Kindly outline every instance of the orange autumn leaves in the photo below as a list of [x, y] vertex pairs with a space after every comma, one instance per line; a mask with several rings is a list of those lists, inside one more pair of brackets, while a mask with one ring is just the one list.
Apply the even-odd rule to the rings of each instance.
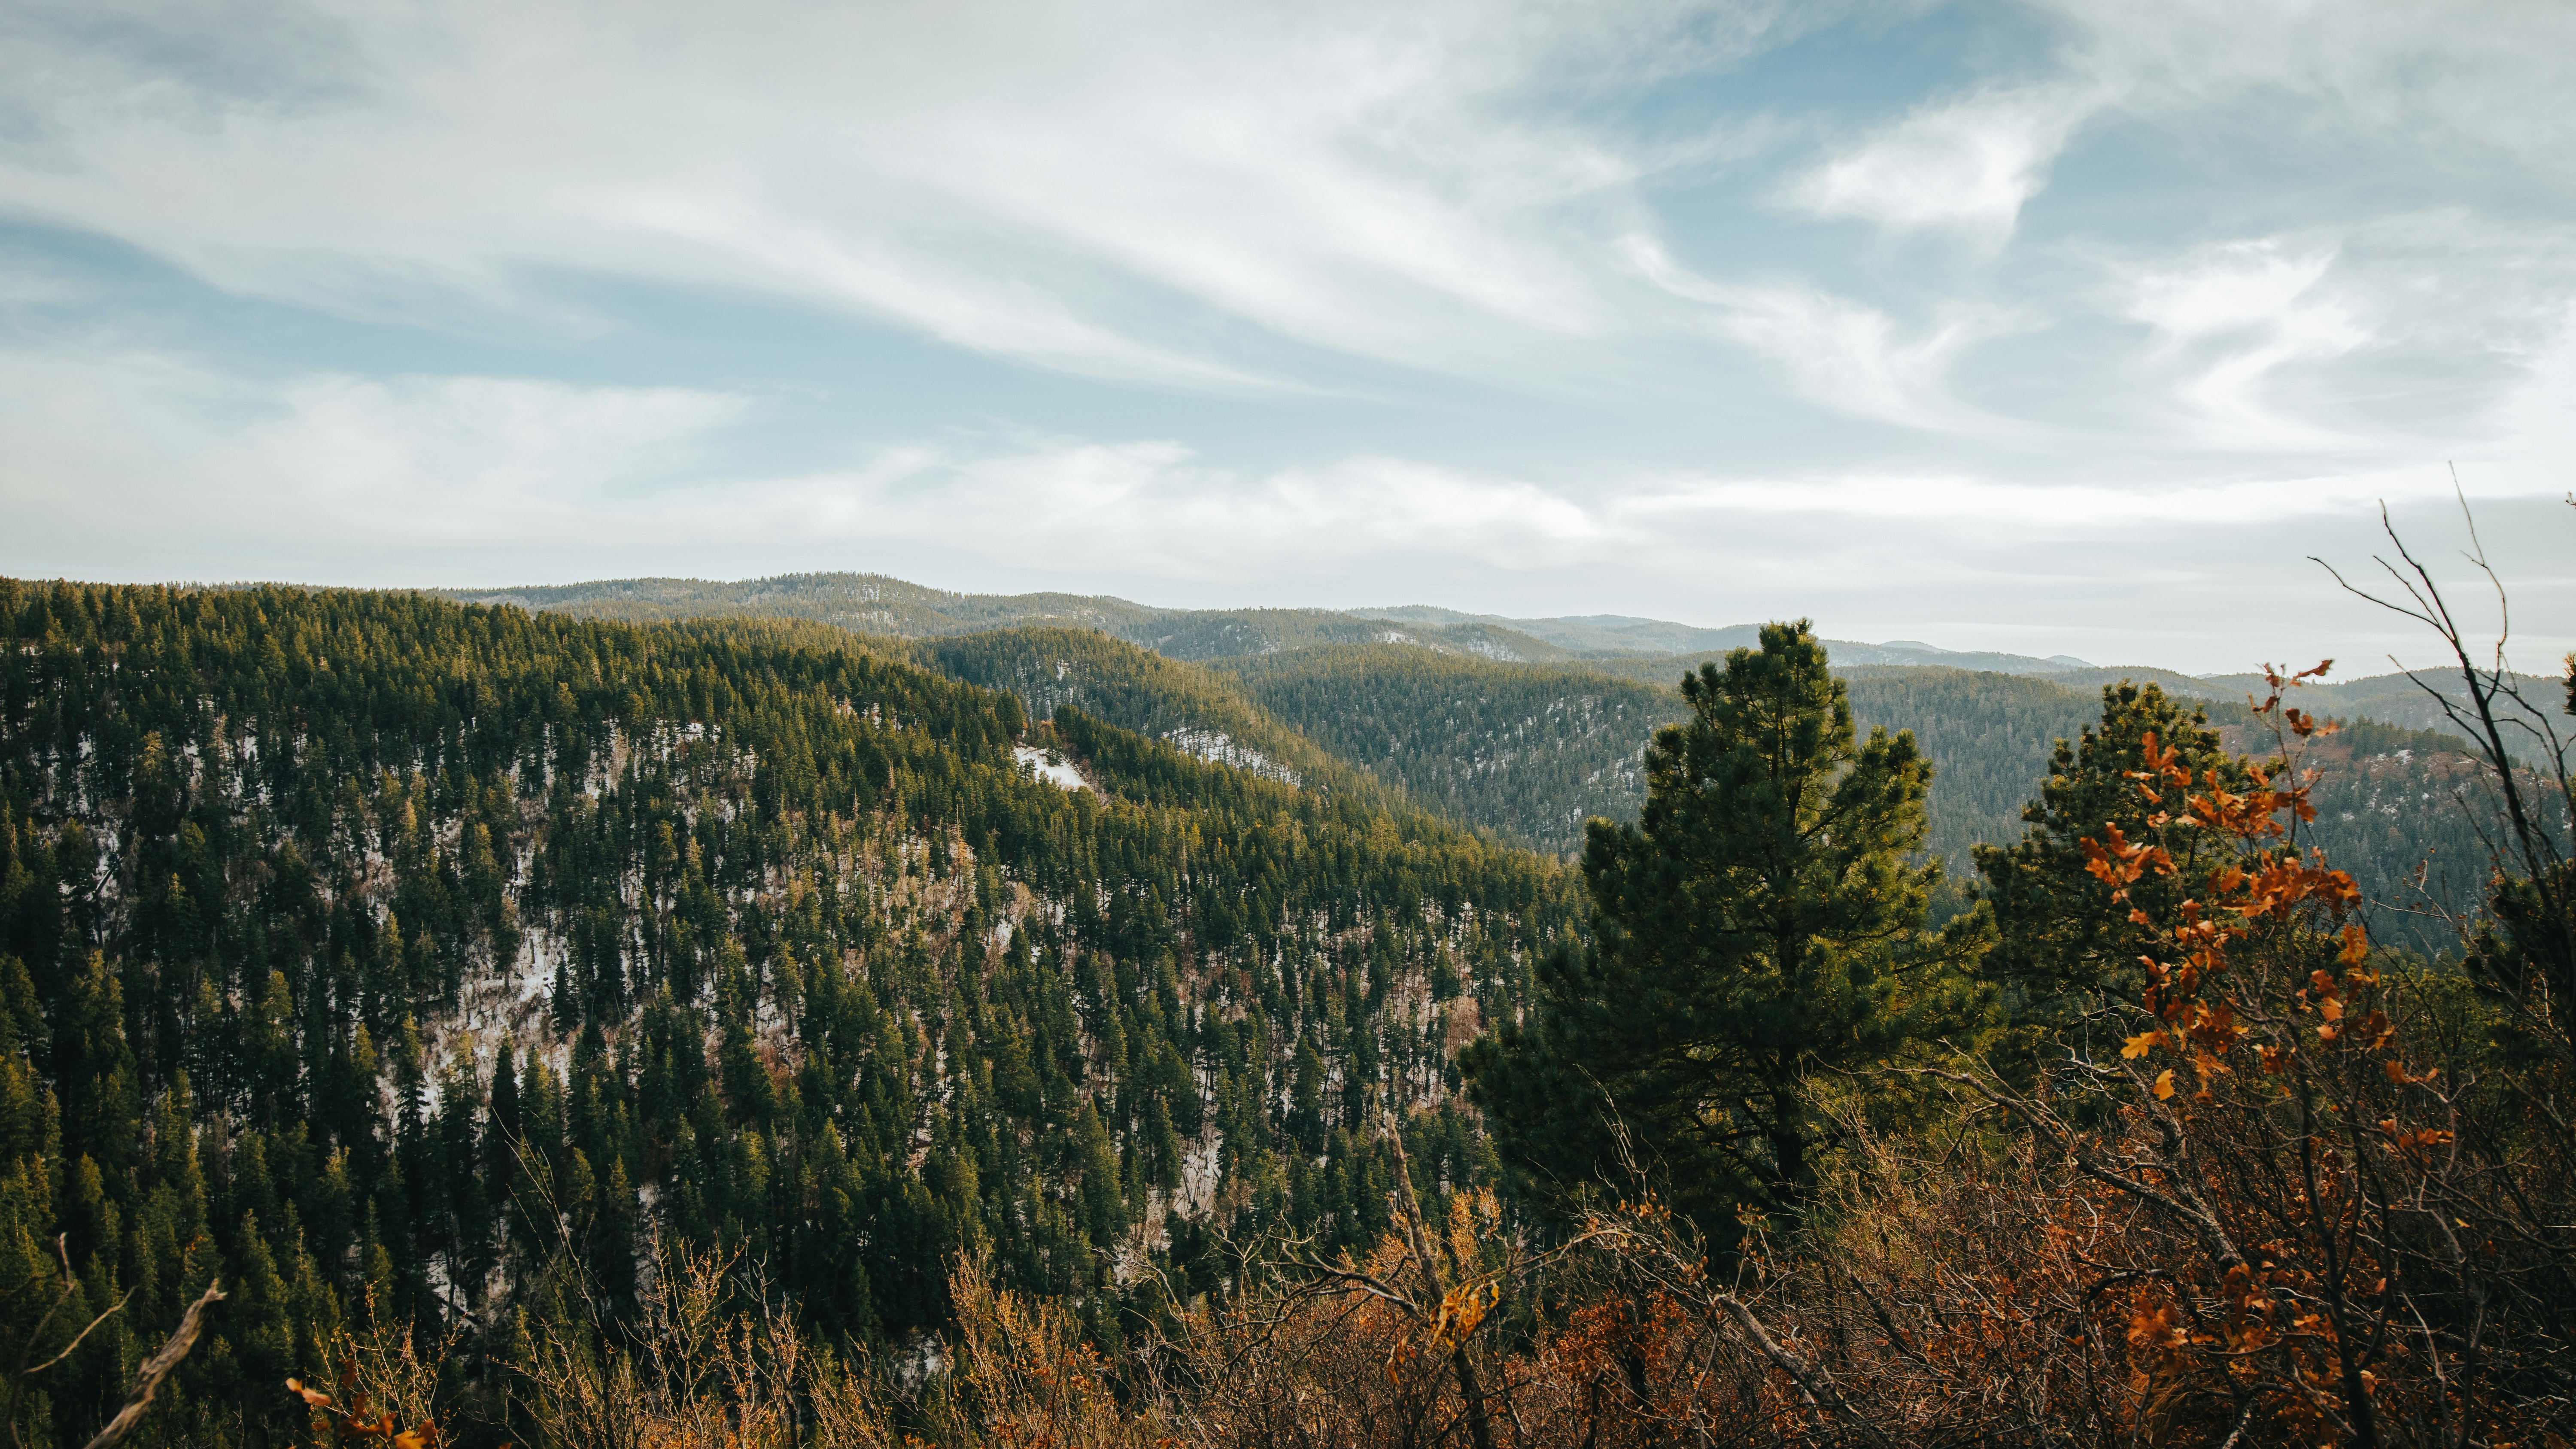
[[[2159, 1048], [2185, 1055], [2202, 1082], [2225, 1069], [2224, 1061], [2245, 1038], [2236, 1000], [2210, 987], [2227, 971], [2229, 951], [2266, 922], [2284, 921], [2303, 907], [2321, 905], [2338, 915], [2359, 904], [2361, 894], [2350, 875], [2288, 846], [2227, 859], [2198, 882], [2199, 894], [2181, 901], [2164, 922], [2131, 903], [2131, 888], [2150, 876], [2175, 877], [2179, 871], [2168, 849], [2152, 840], [2131, 841], [2116, 823], [2106, 822], [2101, 838], [2081, 839], [2089, 873], [2113, 888], [2113, 904], [2130, 906], [2128, 920], [2153, 932], [2159, 950], [2139, 957], [2147, 979], [2144, 1003], [2159, 1025], [2125, 1040], [2120, 1056], [2134, 1061]], [[2158, 832], [2170, 827], [2212, 831], [2258, 847], [2289, 833], [2280, 817], [2313, 820], [2307, 780], [2282, 783], [2291, 773], [2286, 757], [2254, 771], [2246, 789], [2229, 790], [2216, 769], [2205, 769], [2197, 781], [2152, 730], [2142, 739], [2141, 768], [2122, 772], [2156, 810], [2146, 823]], [[2328, 1044], [2345, 1034], [2349, 990], [2377, 983], [2366, 967], [2369, 945], [2359, 925], [2344, 925], [2336, 961], [2342, 975], [2318, 969], [2291, 1006], [2318, 1015], [2317, 1037]], [[2280, 690], [2326, 671], [2324, 664], [2291, 676], [2266, 671], [2274, 692], [2256, 711], [2263, 716], [2279, 711]], [[2290, 733], [2304, 737], [2334, 728], [2292, 708], [2282, 717]], [[2373, 1046], [2386, 1044], [2386, 1018], [2372, 1011], [2359, 1023]], [[2281, 1071], [2288, 1048], [2268, 1043], [2258, 1048], [2266, 1071]], [[2178, 1072], [2165, 1068], [2152, 1082], [2159, 1101], [2175, 1096]]]
[[391, 1449], [431, 1449], [440, 1437], [435, 1426], [427, 1421], [409, 1429], [398, 1428], [391, 1412], [371, 1417], [365, 1394], [356, 1388], [355, 1364], [343, 1364], [337, 1386], [347, 1402], [337, 1404], [331, 1396], [304, 1385], [299, 1379], [290, 1378], [285, 1382], [289, 1392], [302, 1400], [316, 1421], [317, 1433], [327, 1428], [334, 1446], [354, 1441], [381, 1440]]
[[[2346, 918], [2362, 900], [2352, 877], [2297, 847], [2297, 824], [2314, 818], [2307, 777], [2292, 770], [2293, 740], [2332, 729], [2300, 711], [2280, 709], [2280, 693], [2318, 670], [2269, 675], [2274, 692], [2256, 711], [2272, 719], [2282, 751], [2229, 790], [2215, 768], [2192, 774], [2152, 731], [2143, 738], [2138, 768], [2122, 771], [2153, 810], [2138, 840], [2111, 825], [2081, 843], [2088, 869], [2145, 935], [2142, 1031], [2126, 1036], [2120, 1051], [2159, 1130], [2191, 1143], [2198, 1170], [2165, 1153], [2141, 1156], [2126, 1184], [2143, 1200], [2165, 1199], [2197, 1230], [2200, 1269], [2142, 1288], [2124, 1309], [2133, 1389], [2148, 1406], [2194, 1394], [2231, 1405], [2237, 1426], [2266, 1421], [2291, 1442], [2328, 1443], [2359, 1433], [2379, 1414], [2397, 1409], [2384, 1378], [2409, 1352], [2387, 1333], [2390, 1234], [2371, 1214], [2357, 1160], [2337, 1144], [2333, 1121], [2378, 1117], [2360, 1112], [2355, 1070], [2403, 1090], [2434, 1078], [2385, 1052], [2394, 1038], [2365, 930]], [[2379, 1141], [2417, 1174], [2455, 1139], [2446, 1127], [2407, 1128], [2393, 1115], [2377, 1121]], [[2175, 832], [2203, 832], [2234, 843], [2213, 866], [2183, 868], [2174, 857], [2194, 857]], [[2310, 1154], [2311, 1170], [2293, 1180], [2262, 1169], [2273, 1151]], [[2270, 1087], [2250, 1093], [2229, 1085], [2250, 1053]], [[2265, 1100], [2289, 1104], [2292, 1117], [2268, 1118]], [[2136, 889], [2151, 878], [2171, 883], [2152, 895]], [[2274, 1124], [2307, 1123], [2283, 1139]]]

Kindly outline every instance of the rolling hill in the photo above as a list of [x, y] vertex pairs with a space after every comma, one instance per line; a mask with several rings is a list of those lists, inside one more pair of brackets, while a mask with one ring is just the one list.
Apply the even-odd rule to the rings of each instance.
[[[1753, 642], [1757, 626], [1748, 624], [1713, 629], [1661, 620], [1611, 615], [1521, 619], [1420, 606], [1386, 608], [1193, 610], [1157, 608], [1114, 597], [1049, 593], [982, 595], [938, 590], [874, 574], [818, 573], [733, 582], [654, 578], [478, 590], [432, 591], [463, 603], [500, 604], [631, 622], [713, 617], [795, 617], [878, 635], [915, 638], [1018, 625], [1094, 628], [1182, 660], [1222, 658], [1331, 644], [1395, 643], [1510, 662], [1618, 659], [1702, 658]], [[1838, 659], [1849, 664], [1907, 664], [2037, 674], [2092, 668], [2084, 660], [1945, 650], [1916, 641], [1869, 642], [1826, 640]]]
[[[1595, 660], [1549, 665], [1501, 662], [1384, 644], [1319, 646], [1189, 664], [1159, 660], [1096, 635], [1008, 633], [938, 641], [925, 658], [959, 678], [1015, 690], [1038, 718], [1060, 702], [1104, 710], [1122, 726], [1204, 752], [1249, 740], [1239, 761], [1264, 769], [1291, 762], [1325, 789], [1353, 792], [1353, 776], [1372, 781], [1412, 804], [1560, 855], [1579, 851], [1587, 818], [1633, 819], [1643, 800], [1642, 749], [1657, 727], [1682, 716], [1679, 692], [1600, 671]], [[2492, 819], [2484, 778], [2451, 735], [2357, 720], [2312, 745], [2304, 763], [2320, 771], [2307, 839], [2353, 875], [2380, 909], [2384, 935], [2434, 953], [2454, 944], [2449, 929], [2419, 912], [2473, 908], [2486, 874], [2482, 830]], [[2050, 678], [1956, 669], [1866, 665], [1841, 670], [1859, 728], [1911, 729], [1935, 766], [1926, 849], [1946, 861], [1954, 887], [1971, 882], [1973, 846], [2017, 839], [2058, 740], [2073, 738], [2100, 715], [2100, 690], [2069, 688]], [[2270, 743], [2242, 702], [2216, 698], [2205, 707], [2235, 747], [2258, 754]]]
[[[1557, 855], [1578, 850], [1587, 817], [1632, 818], [1643, 793], [1637, 761], [1653, 730], [1682, 711], [1674, 682], [1703, 661], [1752, 641], [1752, 626], [1710, 629], [1627, 616], [1518, 618], [1420, 606], [1348, 610], [1162, 610], [1107, 596], [953, 594], [874, 575], [813, 574], [736, 583], [635, 579], [472, 594], [472, 600], [608, 619], [796, 619], [860, 633], [877, 649], [975, 685], [1009, 691], [1038, 720], [1066, 707], [1210, 761], [1239, 765], [1307, 790], [1368, 802], [1403, 802]], [[1827, 641], [1861, 724], [1914, 730], [1936, 767], [1928, 845], [1964, 881], [1972, 845], [2015, 838], [2056, 739], [2071, 737], [2098, 715], [2102, 686], [2130, 679], [2206, 705], [2215, 721], [2241, 734], [2259, 675], [2200, 677], [2145, 666], [2105, 668], [2079, 660], [1937, 650], [1924, 644]], [[2458, 753], [2463, 738], [2432, 695], [2402, 674], [2310, 686], [2302, 707], [2353, 722], [2346, 743], [2319, 751], [2320, 797], [2338, 802], [2314, 833], [2375, 899], [2419, 908], [2418, 869], [2442, 909], [2474, 902], [2483, 873], [2483, 786]], [[2394, 928], [2431, 949], [2448, 939], [2411, 915]], [[2555, 701], [2561, 681], [2521, 676], [2531, 699]]]

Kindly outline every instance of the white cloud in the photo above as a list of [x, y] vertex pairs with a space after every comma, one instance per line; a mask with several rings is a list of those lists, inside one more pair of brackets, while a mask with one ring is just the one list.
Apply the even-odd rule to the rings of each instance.
[[2499, 220], [2456, 207], [2185, 247], [2162, 255], [2103, 257], [2102, 311], [2139, 326], [2145, 345], [2111, 386], [2132, 399], [2139, 422], [2192, 449], [2328, 455], [2346, 462], [2460, 457], [2501, 433], [2505, 400], [2529, 394], [2538, 364], [2565, 351], [2564, 321], [2576, 289], [2576, 226]]
[[2503, 158], [2561, 184], [2576, 180], [2576, 118], [2563, 103], [2566, 55], [2576, 52], [2576, 10], [2552, 0], [2504, 0], [2469, 11], [2401, 2], [2321, 4], [2321, 0], [2177, 0], [2149, 7], [2113, 0], [2038, 0], [2074, 27], [2067, 63], [2102, 87], [2103, 102], [2150, 114], [2195, 110], [2256, 96], [2305, 102], [2307, 124], [2399, 144], [2415, 156], [2469, 169]]
[[[744, 460], [815, 449], [828, 404], [768, 409], [756, 383], [803, 357], [661, 334], [636, 364], [681, 385], [649, 390], [519, 377], [345, 376], [351, 335], [295, 317], [219, 366], [109, 350], [176, 346], [116, 267], [0, 273], [0, 568], [153, 575], [265, 572], [402, 581], [863, 564], [987, 587], [1149, 585], [1238, 602], [1362, 579], [1350, 600], [1461, 589], [1442, 601], [1511, 608], [1577, 588], [1602, 607], [1732, 618], [1932, 591], [2000, 600], [1983, 618], [2029, 619], [2095, 549], [2232, 529], [2215, 553], [2281, 571], [2251, 538], [2441, 486], [2441, 458], [2497, 496], [2564, 489], [2576, 248], [2576, 112], [2558, 98], [2576, 10], [2504, 3], [2464, 20], [2423, 6], [2049, 3], [2067, 42], [2024, 75], [1860, 65], [1786, 101], [1729, 65], [1842, 10], [1758, 1], [1278, 6], [887, 5], [742, 12], [648, 0], [608, 19], [557, 5], [23, 0], [0, 8], [0, 218], [119, 238], [235, 293], [476, 335], [387, 365], [510, 371], [599, 364], [521, 340], [658, 320], [560, 274], [595, 273], [880, 320], [973, 352], [1150, 387], [1119, 393], [1031, 379], [973, 395], [917, 379], [825, 468]], [[2314, 178], [2255, 195], [2222, 147], [2323, 159]], [[2084, 169], [2085, 187], [2034, 246], [2035, 198]], [[1780, 178], [1784, 146], [1822, 133], [1845, 147]], [[1402, 376], [1404, 368], [1519, 387], [1538, 402]], [[1967, 247], [1891, 247], [1831, 217]]]
[[1859, 416], [1939, 431], [2003, 432], [2008, 425], [1957, 401], [1950, 392], [1951, 371], [1967, 347], [2008, 328], [2004, 320], [1991, 316], [1957, 315], [1911, 337], [1904, 336], [1894, 320], [1875, 308], [1815, 290], [1784, 288], [1745, 289], [1721, 326], [1730, 334], [1782, 365], [1799, 393], [1827, 407]]
[[2370, 343], [2374, 335], [2352, 304], [2320, 287], [2336, 260], [2330, 249], [2295, 254], [2274, 241], [2231, 243], [2202, 250], [2171, 268], [2146, 272], [2132, 280], [2128, 314], [2158, 334], [2157, 357], [2184, 360], [2190, 371], [2177, 390], [2199, 436], [2207, 443], [2284, 450], [2350, 445], [2349, 435], [2289, 415], [2273, 403], [2270, 386], [2277, 373], [2296, 364], [2336, 359]]
[[2012, 483], [1972, 476], [1919, 475], [1827, 478], [1800, 483], [1724, 480], [1686, 484], [1636, 500], [1625, 511], [1629, 517], [1675, 520], [1743, 515], [1803, 515], [1950, 525], [1991, 535], [1997, 531], [2032, 539], [2100, 538], [2145, 524], [2189, 522], [2228, 527], [2255, 525], [2369, 507], [2387, 480], [2269, 478], [2156, 489], [2124, 488], [2091, 484], [2051, 486]]
[[1704, 308], [1686, 324], [1730, 339], [1772, 362], [1794, 392], [1820, 407], [1858, 417], [1935, 431], [1996, 433], [2013, 426], [1957, 399], [1950, 386], [1957, 364], [1973, 345], [2026, 326], [2025, 319], [2005, 309], [1953, 307], [1931, 327], [1909, 331], [1880, 309], [1803, 284], [1724, 284], [1686, 272], [1651, 237], [1629, 237], [1625, 250], [1641, 274], [1668, 293]]
[[902, 324], [958, 345], [1064, 370], [1196, 388], [1243, 390], [1279, 380], [1212, 357], [1191, 309], [1209, 309], [1303, 343], [1432, 370], [1484, 376], [1535, 373], [1533, 337], [1567, 344], [1636, 330], [1650, 301], [1598, 255], [1601, 224], [1639, 215], [1638, 168], [1611, 135], [1521, 101], [1532, 88], [1751, 45], [1771, 23], [1766, 5], [1235, 7], [982, 4], [787, 8], [746, 15], [676, 1], [623, 8], [614, 27], [574, 8], [476, 3], [307, 10], [241, 1], [299, 43], [266, 50], [178, 33], [157, 59], [52, 5], [48, 23], [0, 27], [0, 69], [16, 75], [27, 143], [0, 147], [0, 208], [114, 234], [237, 290], [372, 316], [408, 304], [411, 315], [528, 306], [531, 269], [594, 269], [692, 285], [757, 289]]
[[1862, 219], [1890, 231], [1949, 230], [1986, 249], [1998, 248], [2012, 236], [2023, 205], [2046, 184], [2049, 169], [2075, 128], [2101, 101], [2089, 88], [2059, 86], [1989, 92], [1920, 110], [1793, 181], [1782, 195], [1787, 204], [1821, 217]]
[[466, 553], [504, 539], [578, 539], [612, 548], [757, 547], [791, 541], [958, 543], [962, 551], [1018, 568], [1111, 558], [1125, 571], [1181, 581], [1295, 573], [1303, 560], [1437, 557], [1510, 571], [1691, 551], [1712, 531], [1757, 519], [1809, 517], [1860, 530], [1885, 521], [1915, 539], [1925, 524], [1980, 537], [2093, 538], [2163, 519], [2235, 527], [2351, 510], [2378, 498], [2444, 494], [2443, 476], [2262, 476], [2167, 487], [2081, 483], [2034, 484], [1931, 470], [1753, 477], [1631, 470], [1578, 483], [1541, 481], [1374, 453], [1256, 471], [1216, 464], [1171, 440], [1100, 441], [1035, 435], [925, 441], [875, 449], [848, 466], [748, 476], [722, 462], [720, 438], [757, 417], [757, 401], [741, 395], [672, 388], [586, 387], [514, 378], [370, 379], [314, 374], [259, 394], [154, 357], [117, 355], [76, 360], [0, 352], [0, 445], [62, 483], [22, 515], [34, 526], [274, 534], [311, 543], [360, 538], [380, 557]]
[[715, 461], [724, 434], [756, 416], [751, 398], [692, 389], [581, 387], [533, 379], [303, 377], [257, 393], [155, 357], [114, 355], [72, 359], [0, 352], [0, 450], [42, 486], [18, 489], [15, 537], [0, 570], [23, 569], [50, 555], [111, 576], [130, 572], [105, 560], [173, 551], [332, 560], [380, 582], [435, 582], [435, 568], [531, 546], [629, 557], [838, 545], [948, 547], [1003, 567], [1053, 567], [1093, 559], [1148, 578], [1217, 580], [1291, 571], [1321, 552], [1354, 559], [1431, 553], [1499, 568], [1543, 567], [1615, 543], [1587, 507], [1525, 481], [1372, 454], [1259, 472], [1211, 466], [1177, 443], [1022, 437], [877, 448], [849, 467], [749, 476]]
[[2472, 13], [2402, 3], [2320, 4], [2313, 0], [2191, 0], [2144, 6], [2121, 0], [2036, 0], [2072, 32], [2049, 79], [1926, 102], [1902, 120], [1832, 155], [1784, 187], [1782, 202], [1817, 216], [1862, 219], [1893, 233], [1947, 230], [1991, 251], [2011, 239], [2025, 205], [2047, 185], [2050, 171], [2078, 130], [2107, 113], [2186, 123], [2250, 98], [2292, 98], [2301, 106], [2301, 125], [2322, 133], [2361, 133], [2439, 166], [2475, 168], [2502, 159], [2564, 187], [2576, 182], [2576, 114], [2563, 104], [2565, 56], [2576, 53], [2576, 9], [2544, 0], [2486, 6]]
[[471, 377], [374, 379], [319, 374], [254, 388], [155, 356], [0, 353], [0, 451], [9, 457], [13, 511], [28, 555], [83, 553], [94, 567], [127, 545], [198, 546], [197, 577], [250, 539], [310, 548], [338, 538], [352, 558], [388, 559], [409, 551], [475, 546], [517, 534], [597, 529], [635, 537], [628, 510], [674, 479], [701, 479], [712, 437], [746, 415], [748, 398], [690, 389], [584, 387], [540, 380]]
[[913, 449], [859, 470], [815, 474], [764, 485], [768, 509], [853, 538], [941, 539], [969, 519], [980, 550], [1019, 567], [1060, 566], [1067, 557], [1115, 558], [1120, 569], [1168, 579], [1211, 582], [1293, 572], [1323, 554], [1348, 562], [1429, 555], [1504, 569], [1534, 568], [1592, 555], [1615, 542], [1588, 508], [1530, 483], [1390, 457], [1367, 455], [1258, 473], [1212, 466], [1172, 442], [1105, 443], [1029, 438], [1006, 448]]
[[2137, 281], [2130, 315], [2151, 325], [2172, 344], [2244, 329], [2289, 327], [2308, 330], [2298, 319], [2320, 311], [2340, 312], [2339, 308], [2300, 305], [2335, 260], [2332, 251], [2286, 256], [2276, 241], [2230, 243], [2207, 251], [2180, 270], [2144, 276]]
[[[0, 213], [107, 232], [233, 290], [359, 315], [470, 329], [478, 319], [577, 328], [544, 279], [567, 269], [766, 294], [908, 327], [959, 347], [1093, 376], [1233, 394], [1368, 390], [1302, 347], [1559, 394], [1620, 389], [1675, 332], [1751, 351], [1801, 397], [1835, 411], [1943, 433], [2017, 431], [1959, 402], [1967, 354], [1982, 341], [2045, 323], [2067, 299], [1995, 274], [1906, 279], [1914, 304], [1855, 299], [1871, 261], [1764, 239], [1765, 269], [1712, 250], [1657, 213], [1675, 158], [1743, 158], [1791, 133], [1771, 111], [1674, 122], [1656, 114], [1646, 88], [1687, 76], [1722, 103], [1725, 67], [1841, 12], [1754, 0], [1313, 7], [1017, 4], [795, 8], [746, 16], [664, 0], [624, 8], [615, 22], [552, 4], [318, 5], [289, 0], [212, 0], [185, 8], [31, 0], [0, 17]], [[2422, 147], [2410, 124], [2486, 146], [2561, 181], [2576, 145], [2546, 62], [2570, 30], [2558, 6], [2501, 7], [2473, 26], [2387, 4], [2317, 14], [2300, 5], [2141, 7], [2063, 0], [2069, 40], [2045, 74], [1965, 83], [1776, 188], [1796, 218], [1725, 216], [1719, 227], [1793, 229], [1825, 216], [2003, 244], [2075, 133], [2104, 112], [2178, 125], [2250, 93], [2294, 94], [2313, 128], [2365, 125], [2389, 145]], [[1734, 300], [1674, 321], [1670, 287], [1635, 268], [1628, 237], [1685, 254]], [[2207, 414], [2271, 387], [2304, 352], [2213, 379]]]

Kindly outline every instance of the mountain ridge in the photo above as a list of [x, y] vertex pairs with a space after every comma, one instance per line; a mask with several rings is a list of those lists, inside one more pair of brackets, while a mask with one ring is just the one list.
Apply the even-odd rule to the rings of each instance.
[[[1467, 622], [1511, 629], [1576, 652], [1579, 657], [1617, 657], [1727, 650], [1757, 644], [1760, 625], [1741, 624], [1712, 628], [1638, 616], [1603, 614], [1525, 618], [1469, 613], [1428, 605], [1346, 609], [1352, 616], [1453, 627]], [[2038, 657], [1991, 651], [1959, 651], [1908, 639], [1881, 642], [1824, 639], [1839, 659], [1851, 664], [1920, 663], [2034, 674], [2097, 668], [2092, 662], [2065, 655]]]
[[[1090, 626], [1182, 660], [1221, 658], [1332, 644], [1398, 643], [1518, 664], [1722, 651], [1756, 643], [1760, 625], [1742, 624], [1713, 628], [1637, 616], [1604, 614], [1523, 619], [1422, 605], [1353, 608], [1165, 609], [1114, 596], [1046, 591], [1005, 595], [942, 590], [875, 573], [804, 573], [736, 581], [683, 578], [633, 578], [488, 589], [436, 589], [423, 592], [461, 602], [559, 611], [636, 623], [691, 617], [758, 615], [808, 618], [865, 633], [915, 639], [1008, 626]], [[2023, 675], [2096, 669], [2090, 662], [2063, 655], [2044, 658], [1993, 651], [1958, 651], [1911, 640], [1880, 642], [1828, 639], [1827, 645], [1844, 664], [1926, 664]]]

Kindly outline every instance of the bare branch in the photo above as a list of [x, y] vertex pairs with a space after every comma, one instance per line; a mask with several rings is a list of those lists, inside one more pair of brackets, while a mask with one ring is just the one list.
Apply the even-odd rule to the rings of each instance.
[[178, 1328], [155, 1354], [140, 1366], [135, 1390], [122, 1411], [87, 1445], [85, 1449], [113, 1449], [137, 1427], [157, 1392], [191, 1350], [202, 1329], [205, 1309], [225, 1299], [218, 1280], [210, 1282], [203, 1295], [186, 1311]]
[[76, 1335], [66, 1347], [46, 1362], [23, 1371], [25, 1377], [31, 1377], [59, 1363], [73, 1353], [94, 1329], [130, 1304], [136, 1289], [129, 1289], [128, 1293], [115, 1304], [100, 1313]]

